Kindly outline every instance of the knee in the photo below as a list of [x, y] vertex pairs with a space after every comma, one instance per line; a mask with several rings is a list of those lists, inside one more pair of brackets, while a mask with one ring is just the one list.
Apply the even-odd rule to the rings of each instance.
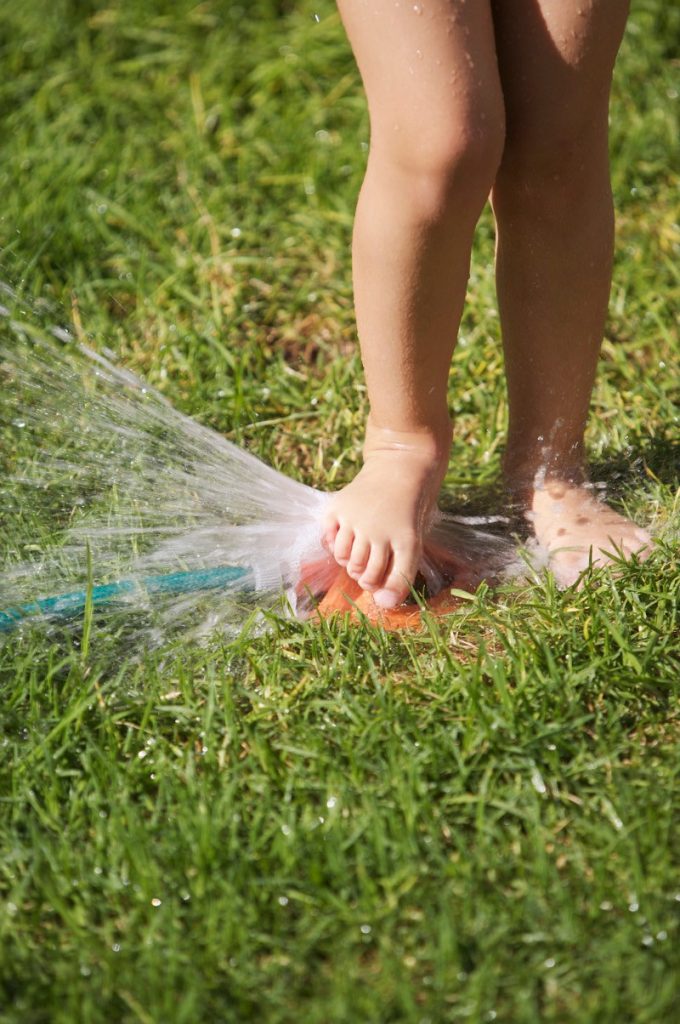
[[411, 202], [416, 204], [423, 219], [440, 219], [449, 210], [470, 212], [476, 220], [493, 184], [503, 152], [504, 138], [504, 122], [502, 109], [490, 114], [460, 119], [453, 117], [445, 124], [434, 126], [421, 125], [409, 132], [395, 131], [387, 146], [381, 146], [382, 156], [388, 160], [393, 172], [401, 180]]
[[406, 159], [416, 177], [421, 179], [426, 192], [432, 192], [434, 201], [448, 201], [452, 196], [468, 201], [476, 197], [479, 203], [484, 202], [493, 184], [503, 152], [504, 130], [499, 121], [477, 120], [463, 126], [448, 138], [425, 139], [416, 152], [409, 155]]
[[513, 209], [523, 206], [538, 208], [545, 202], [550, 209], [569, 208], [577, 201], [581, 206], [591, 196], [601, 198], [608, 193], [609, 181], [607, 138], [606, 125], [588, 123], [584, 117], [583, 121], [567, 125], [542, 126], [541, 130], [534, 130], [530, 124], [508, 134], [494, 187], [494, 208], [502, 213], [505, 208]]

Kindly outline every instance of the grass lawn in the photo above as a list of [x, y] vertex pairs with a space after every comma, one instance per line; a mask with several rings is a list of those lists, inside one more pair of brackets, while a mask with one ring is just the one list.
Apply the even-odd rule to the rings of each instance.
[[[615, 279], [588, 440], [594, 479], [606, 482], [612, 503], [655, 531], [660, 543], [650, 560], [612, 575], [594, 571], [580, 591], [558, 592], [547, 576], [483, 591], [421, 635], [394, 635], [338, 622], [319, 626], [271, 618], [269, 632], [195, 646], [173, 642], [138, 660], [126, 659], [97, 622], [85, 643], [14, 636], [0, 647], [0, 1021], [4, 1024], [266, 1022], [664, 1024], [680, 1020], [680, 640], [678, 634], [676, 329], [680, 282], [678, 78], [680, 11], [661, 0], [634, 0], [613, 93], [611, 145], [619, 231]], [[366, 400], [354, 335], [349, 247], [354, 204], [366, 157], [369, 126], [357, 72], [331, 0], [176, 0], [33, 0], [19, 5], [0, 0], [2, 144], [0, 151], [0, 278], [96, 346], [109, 346], [183, 410], [301, 480], [330, 490], [350, 479], [358, 465]], [[447, 489], [459, 509], [476, 509], [498, 474], [506, 409], [493, 277], [493, 225], [486, 214], [478, 230], [468, 302], [451, 376], [450, 403], [458, 424]], [[12, 483], [0, 480], [1, 545], [10, 561], [30, 551], [35, 520], [11, 503]], [[3, 420], [0, 394], [0, 465], [6, 477], [26, 445]]]

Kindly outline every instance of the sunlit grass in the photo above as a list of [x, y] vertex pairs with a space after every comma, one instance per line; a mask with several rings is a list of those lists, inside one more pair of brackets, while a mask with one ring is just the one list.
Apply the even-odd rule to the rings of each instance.
[[[591, 576], [580, 591], [559, 593], [547, 577], [482, 592], [419, 636], [392, 636], [367, 626], [255, 623], [232, 645], [215, 636], [206, 648], [170, 645], [135, 663], [125, 661], [125, 642], [95, 617], [86, 656], [76, 635], [50, 644], [40, 632], [10, 639], [0, 652], [3, 791], [0, 824], [0, 1020], [13, 1024], [81, 1021], [454, 1022], [671, 1024], [680, 980], [678, 609], [677, 402], [678, 211], [677, 62], [680, 15], [659, 0], [638, 0], [621, 54], [612, 103], [613, 176], [619, 228], [615, 281], [588, 437], [595, 478], [606, 483], [613, 502], [659, 533], [660, 543], [650, 561]], [[84, 3], [0, 4], [2, 147], [0, 151], [0, 276], [96, 346], [110, 346], [184, 410], [306, 482], [330, 489], [349, 479], [358, 465], [366, 402], [354, 337], [349, 248], [353, 210], [366, 156], [368, 125], [358, 75], [332, 3]], [[493, 237], [488, 214], [479, 228], [467, 305], [449, 390], [458, 428], [448, 482], [451, 502], [478, 503], [498, 473], [506, 411], [492, 269]], [[3, 546], [18, 554], [52, 529], [33, 509], [16, 510], [4, 489]]]

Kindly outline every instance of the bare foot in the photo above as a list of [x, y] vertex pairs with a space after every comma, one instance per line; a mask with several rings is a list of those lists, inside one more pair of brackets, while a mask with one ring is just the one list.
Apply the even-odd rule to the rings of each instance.
[[651, 551], [652, 540], [647, 532], [594, 497], [592, 489], [571, 482], [551, 481], [534, 490], [528, 515], [532, 522], [537, 541], [548, 551], [550, 568], [560, 586], [571, 586], [589, 565], [602, 566], [616, 559], [634, 554], [645, 559]]
[[450, 429], [438, 437], [431, 431], [403, 432], [377, 428], [369, 424], [364, 449], [364, 465], [352, 482], [332, 498], [325, 521], [325, 541], [337, 561], [363, 589], [372, 592], [376, 604], [383, 608], [394, 608], [405, 599], [414, 580], [421, 554], [423, 534], [436, 505], [436, 500], [448, 463]]

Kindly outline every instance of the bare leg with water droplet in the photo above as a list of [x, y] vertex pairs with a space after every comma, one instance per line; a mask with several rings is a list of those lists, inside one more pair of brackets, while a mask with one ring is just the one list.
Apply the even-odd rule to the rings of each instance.
[[608, 105], [612, 70], [627, 16], [627, 0], [526, 0], [511, 4], [496, 0], [492, 4], [507, 121], [505, 150], [492, 195], [498, 230], [497, 284], [505, 350], [510, 412], [509, 434], [504, 468], [509, 489], [525, 507], [539, 542], [548, 549], [558, 582], [572, 584], [590, 561], [601, 565], [617, 555], [644, 554], [651, 543], [647, 533], [594, 497], [584, 474], [584, 431], [606, 317], [611, 277], [614, 227], [608, 156]]
[[364, 81], [371, 119], [371, 149], [355, 219], [353, 262], [356, 316], [370, 404], [363, 467], [355, 479], [331, 500], [325, 525], [327, 542], [337, 560], [382, 607], [393, 607], [405, 598], [416, 573], [425, 532], [448, 464], [451, 430], [446, 400], [449, 366], [465, 296], [473, 231], [496, 174], [503, 143], [503, 112], [490, 9], [487, 1], [468, 4], [461, 0], [423, 0], [422, 4], [389, 0], [340, 0], [339, 7]]

